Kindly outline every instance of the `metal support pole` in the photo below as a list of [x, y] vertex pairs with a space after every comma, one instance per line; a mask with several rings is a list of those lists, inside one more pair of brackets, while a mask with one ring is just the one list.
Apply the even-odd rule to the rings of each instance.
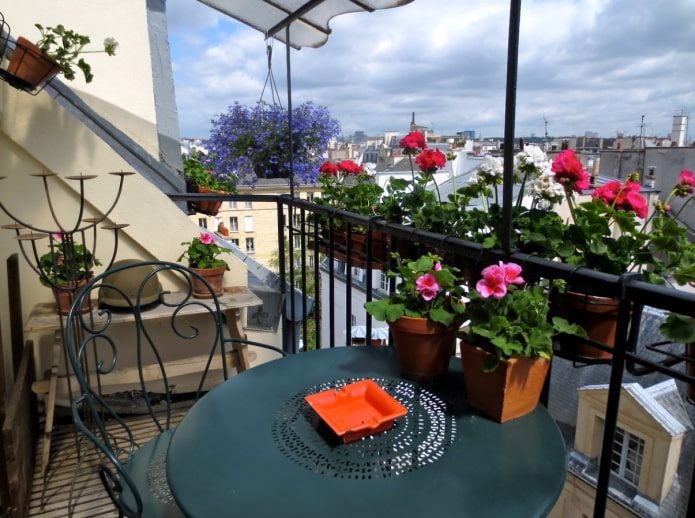
[[516, 94], [520, 18], [521, 0], [511, 0], [510, 5], [509, 31], [508, 38], [507, 76], [506, 93], [504, 141], [503, 198], [503, 227], [502, 244], [503, 250], [509, 252], [511, 248], [513, 218], [513, 164]]

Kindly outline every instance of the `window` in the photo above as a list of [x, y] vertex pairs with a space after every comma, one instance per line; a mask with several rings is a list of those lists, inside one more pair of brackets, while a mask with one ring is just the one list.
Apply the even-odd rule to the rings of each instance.
[[245, 216], [245, 231], [248, 232], [253, 232], [254, 230], [253, 220], [253, 216]]
[[621, 479], [636, 487], [638, 486], [641, 467], [644, 450], [644, 440], [626, 431], [619, 427], [617, 427], [611, 458], [611, 470]]
[[309, 201], [313, 201], [314, 197], [314, 193], [307, 193], [307, 200]]
[[362, 269], [358, 267], [352, 267], [351, 276], [355, 281], [359, 282], [363, 282], [364, 280], [365, 274], [365, 270]]
[[294, 250], [301, 250], [301, 236], [294, 236]]
[[246, 251], [249, 253], [253, 253], [254, 251], [254, 238], [246, 238]]
[[207, 218], [199, 218], [198, 221], [198, 225], [203, 228], [207, 229]]
[[236, 217], [230, 217], [229, 220], [229, 228], [230, 232], [237, 232], [239, 231], [238, 224], [238, 218]]
[[237, 209], [237, 202], [235, 201], [229, 201], [229, 209]]
[[294, 213], [292, 216], [293, 226], [297, 228], [301, 226], [302, 221], [302, 217], [301, 213]]
[[252, 201], [245, 201], [245, 208], [248, 209], [252, 209]]
[[381, 271], [380, 273], [379, 284], [380, 289], [386, 292], [390, 291], [389, 290], [389, 279], [385, 272]]
[[231, 243], [237, 247], [239, 247], [239, 239], [235, 238], [233, 238], [229, 240]]

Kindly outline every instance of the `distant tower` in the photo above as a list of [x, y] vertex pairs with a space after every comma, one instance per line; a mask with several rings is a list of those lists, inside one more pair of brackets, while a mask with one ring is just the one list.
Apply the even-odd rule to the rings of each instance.
[[688, 117], [686, 112], [683, 109], [679, 114], [675, 114], [673, 118], [673, 125], [671, 135], [672, 146], [673, 145], [680, 147], [684, 146], [687, 132], [687, 122]]

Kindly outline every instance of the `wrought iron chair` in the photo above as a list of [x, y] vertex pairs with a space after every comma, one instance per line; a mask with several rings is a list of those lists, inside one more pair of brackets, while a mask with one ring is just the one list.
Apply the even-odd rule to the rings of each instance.
[[[238, 364], [239, 343], [269, 349], [283, 355], [284, 351], [272, 346], [227, 336], [223, 309], [212, 288], [195, 272], [179, 264], [164, 262], [131, 262], [114, 268], [92, 279], [77, 296], [66, 319], [66, 346], [79, 394], [72, 402], [73, 417], [77, 426], [96, 448], [99, 454], [98, 474], [121, 517], [183, 517], [172, 496], [166, 478], [166, 451], [173, 431], [172, 412], [181, 407], [178, 400], [186, 395], [195, 401], [214, 385], [227, 379], [229, 370]], [[134, 430], [130, 429], [125, 414], [141, 414], [154, 424], [155, 436], [141, 444], [137, 444]], [[197, 276], [211, 295], [205, 299], [192, 297], [192, 280]], [[160, 279], [184, 285], [183, 291], [169, 292], [162, 289]], [[81, 313], [84, 297], [89, 297], [92, 305], [91, 312]]]

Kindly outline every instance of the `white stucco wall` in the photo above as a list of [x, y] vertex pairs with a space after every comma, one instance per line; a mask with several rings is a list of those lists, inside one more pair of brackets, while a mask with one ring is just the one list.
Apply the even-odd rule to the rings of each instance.
[[[0, 82], [0, 177], [0, 202], [21, 220], [48, 229], [54, 229], [41, 180], [29, 175], [46, 171], [59, 175], [49, 179], [51, 194], [64, 229], [73, 225], [77, 214], [79, 182], [63, 179], [69, 175], [99, 175], [85, 183], [86, 217], [98, 216], [110, 208], [117, 192], [118, 179], [107, 172], [133, 170], [124, 160], [45, 92], [33, 96]], [[140, 0], [23, 0], [16, 2], [4, 2], [1, 9], [14, 37], [24, 36], [35, 42], [39, 35], [33, 24], [54, 25], [61, 23], [83, 34], [88, 34], [98, 48], [105, 37], [114, 37], [120, 44], [115, 57], [98, 54], [86, 55], [95, 77], [92, 83], [86, 85], [80, 76], [68, 84], [89, 104], [155, 157], [160, 156], [147, 27], [147, 2]], [[142, 177], [137, 174], [126, 178], [122, 195], [108, 222], [129, 224], [121, 232], [117, 258], [159, 259], [176, 261], [182, 250], [180, 243], [197, 235], [198, 228], [167, 196]], [[7, 294], [7, 275], [4, 260], [19, 249], [12, 230], [0, 230], [0, 247], [4, 261], [0, 268], [0, 318], [7, 373], [10, 364], [9, 305]], [[35, 303], [51, 301], [51, 292], [40, 284], [36, 275], [20, 256], [23, 313], [26, 318]], [[110, 259], [113, 248], [112, 231], [100, 230], [96, 256], [105, 262]], [[226, 285], [246, 285], [246, 267], [234, 258], [229, 258], [232, 268], [225, 280]], [[47, 364], [43, 356], [43, 345], [39, 344], [37, 370], [40, 374]], [[9, 217], [0, 212], [0, 226], [13, 222]]]

